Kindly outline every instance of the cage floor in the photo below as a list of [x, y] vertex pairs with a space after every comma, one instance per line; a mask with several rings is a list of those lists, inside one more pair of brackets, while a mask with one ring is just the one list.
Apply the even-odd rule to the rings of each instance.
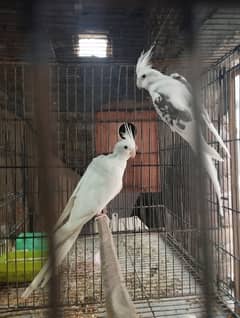
[[[116, 245], [122, 272], [131, 297], [135, 302], [141, 317], [167, 317], [176, 316], [180, 317], [185, 312], [189, 312], [195, 309], [199, 315], [203, 310], [201, 299], [201, 286], [189, 264], [185, 260], [167, 241], [160, 233], [154, 232], [130, 234], [128, 233], [120, 234], [114, 234], [114, 240]], [[101, 280], [101, 273], [97, 255], [99, 246], [98, 235], [79, 238], [64, 264], [61, 268], [62, 278], [60, 293], [61, 304], [65, 306], [71, 306], [80, 305], [83, 316], [77, 310], [77, 316], [71, 316], [70, 310], [66, 317], [88, 317], [87, 314], [91, 314], [91, 317], [103, 317], [103, 305], [104, 301]], [[24, 289], [23, 285], [14, 286], [9, 284], [8, 286], [2, 286], [0, 293], [0, 313], [8, 311], [12, 309], [27, 309], [46, 306], [48, 298], [47, 292], [47, 288], [36, 292], [25, 301], [20, 297]]]
[[[163, 298], [159, 300], [152, 300], [135, 302], [136, 309], [141, 318], [164, 318], [162, 317], [170, 318], [172, 317], [187, 318], [186, 314], [187, 315], [193, 315], [197, 318], [204, 317], [205, 311], [204, 305], [203, 298], [198, 296], [186, 296], [182, 297], [177, 297]], [[214, 309], [214, 317], [216, 318], [227, 317], [228, 313], [224, 311], [221, 307], [216, 306]], [[101, 318], [105, 317], [104, 312], [97, 314], [97, 317]]]
[[[139, 318], [171, 318], [175, 317], [182, 318], [192, 318], [194, 317], [199, 318], [203, 318], [206, 313], [205, 312], [203, 301], [203, 298], [198, 296], [186, 296], [182, 297], [177, 297], [163, 298], [159, 300], [138, 301], [134, 301]], [[94, 309], [91, 306], [87, 309], [88, 313], [84, 312], [87, 310], [81, 307], [77, 306], [73, 306], [60, 309], [61, 317], [72, 318], [106, 318], [104, 307], [99, 307]], [[0, 317], [8, 318], [13, 317], [36, 318], [42, 318], [46, 317], [47, 313], [46, 308], [41, 310], [29, 310], [9, 312], [5, 312], [3, 317], [0, 313]], [[220, 306], [215, 306], [213, 313], [215, 318], [225, 318], [230, 317], [229, 311]]]

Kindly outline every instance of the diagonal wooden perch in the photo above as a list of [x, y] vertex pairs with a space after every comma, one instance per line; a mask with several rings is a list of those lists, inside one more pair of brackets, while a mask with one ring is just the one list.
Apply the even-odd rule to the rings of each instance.
[[103, 287], [105, 296], [105, 300], [107, 313], [107, 318], [135, 318], [139, 317], [136, 312], [134, 305], [130, 298], [129, 294], [124, 284], [124, 281], [121, 272], [115, 248], [111, 231], [109, 227], [109, 219], [105, 213], [97, 217], [97, 221], [100, 239], [101, 271], [102, 269]]

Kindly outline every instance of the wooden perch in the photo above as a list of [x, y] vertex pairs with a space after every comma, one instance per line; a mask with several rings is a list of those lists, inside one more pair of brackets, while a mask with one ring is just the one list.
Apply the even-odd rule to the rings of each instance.
[[112, 234], [109, 227], [109, 219], [106, 214], [102, 214], [101, 216], [97, 217], [97, 221], [100, 238], [100, 244], [101, 266], [103, 282], [103, 288], [104, 290], [107, 315], [108, 318], [135, 318], [139, 317], [136, 312], [133, 302], [131, 300], [127, 290], [124, 284], [124, 281], [121, 272], [116, 252], [114, 245]]

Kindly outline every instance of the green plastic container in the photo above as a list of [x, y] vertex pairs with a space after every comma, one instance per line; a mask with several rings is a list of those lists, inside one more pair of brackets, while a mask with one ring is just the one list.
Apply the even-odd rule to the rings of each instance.
[[10, 282], [8, 283], [21, 282], [30, 282], [36, 275], [40, 270], [45, 262], [47, 257], [47, 251], [24, 251], [13, 251], [3, 255], [0, 258], [0, 282], [3, 283]]
[[25, 233], [20, 233], [17, 238], [16, 241], [16, 248], [17, 252], [19, 250], [37, 251], [36, 250], [44, 251], [48, 250], [48, 247], [46, 235], [45, 233], [37, 232], [31, 233], [33, 232], [27, 232]]

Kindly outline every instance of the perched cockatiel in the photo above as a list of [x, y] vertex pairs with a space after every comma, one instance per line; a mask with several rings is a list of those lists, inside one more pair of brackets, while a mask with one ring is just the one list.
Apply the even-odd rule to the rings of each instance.
[[[112, 153], [107, 155], [101, 155], [93, 159], [72, 194], [67, 204], [54, 229], [55, 243], [57, 247], [56, 254], [56, 265], [60, 265], [73, 245], [80, 233], [84, 225], [95, 216], [99, 214], [114, 197], [121, 191], [123, 175], [127, 164], [127, 160], [131, 157], [135, 157], [136, 153], [136, 146], [133, 134], [127, 123], [121, 131], [121, 138], [115, 145]], [[51, 272], [48, 260], [46, 263], [23, 294], [22, 297], [28, 297], [33, 291], [39, 287], [44, 287], [49, 280]]]
[[[178, 133], [191, 147], [195, 153], [197, 153], [196, 132], [196, 121], [193, 106], [193, 98], [191, 92], [191, 87], [185, 78], [176, 73], [169, 76], [163, 74], [159, 71], [152, 68], [151, 59], [154, 45], [146, 52], [142, 52], [137, 62], [136, 68], [137, 82], [137, 87], [141, 89], [146, 89], [149, 93], [152, 99], [153, 105], [158, 115], [170, 128], [174, 132]], [[223, 216], [223, 210], [221, 200], [221, 190], [217, 175], [217, 171], [213, 161], [213, 159], [219, 161], [224, 161], [215, 149], [206, 143], [206, 142], [201, 131], [200, 134], [201, 142], [203, 149], [203, 159], [205, 168], [212, 182], [217, 195], [220, 209], [220, 215]], [[229, 151], [214, 126], [211, 122], [206, 110], [202, 106], [201, 111], [201, 119], [207, 126], [214, 135], [229, 157], [230, 157]]]

